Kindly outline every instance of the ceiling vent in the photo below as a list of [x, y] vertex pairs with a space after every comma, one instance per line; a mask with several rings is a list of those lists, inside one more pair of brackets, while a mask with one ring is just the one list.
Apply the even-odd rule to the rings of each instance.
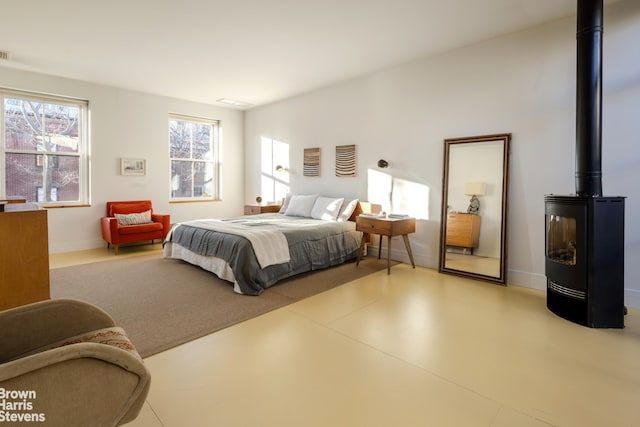
[[217, 102], [229, 105], [236, 107], [244, 108], [252, 106], [252, 104], [247, 102], [226, 98], [219, 98], [221, 99], [217, 99]]
[[11, 53], [7, 51], [0, 50], [0, 60], [10, 60], [11, 58]]

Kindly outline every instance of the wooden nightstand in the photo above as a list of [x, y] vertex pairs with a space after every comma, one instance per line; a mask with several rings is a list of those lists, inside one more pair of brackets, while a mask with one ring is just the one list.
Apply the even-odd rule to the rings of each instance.
[[480, 220], [480, 216], [475, 214], [463, 213], [450, 213], [447, 215], [446, 236], [446, 246], [463, 247], [463, 255], [469, 250], [472, 256], [473, 251], [479, 244]]
[[278, 213], [281, 208], [281, 204], [271, 204], [267, 205], [257, 204], [248, 204], [244, 206], [244, 215], [250, 215], [266, 213]]
[[415, 268], [415, 265], [408, 237], [408, 234], [415, 232], [415, 218], [404, 218], [398, 219], [394, 218], [374, 217], [360, 215], [356, 219], [356, 230], [364, 233], [361, 242], [356, 265], [359, 265], [362, 253], [367, 240], [367, 234], [380, 234], [379, 245], [378, 259], [380, 259], [382, 242], [382, 237], [387, 235], [387, 254], [388, 274], [390, 274], [390, 264], [391, 242], [391, 237], [402, 235], [406, 249], [410, 259], [412, 267]]

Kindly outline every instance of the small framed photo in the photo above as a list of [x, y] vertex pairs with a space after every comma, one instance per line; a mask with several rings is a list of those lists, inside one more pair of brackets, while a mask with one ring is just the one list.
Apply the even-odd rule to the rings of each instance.
[[125, 175], [140, 176], [146, 175], [146, 159], [121, 158], [121, 175]]

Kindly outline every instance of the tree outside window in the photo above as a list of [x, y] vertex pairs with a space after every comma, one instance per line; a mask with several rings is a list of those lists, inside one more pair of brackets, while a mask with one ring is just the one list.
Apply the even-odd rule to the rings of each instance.
[[218, 148], [218, 122], [213, 120], [197, 119], [178, 116], [170, 116], [169, 123], [169, 136], [171, 167], [171, 200], [219, 199], [219, 184], [218, 173], [219, 169], [217, 152]]
[[88, 171], [87, 140], [85, 133], [85, 121], [87, 102], [61, 98], [39, 97], [35, 95], [10, 92], [1, 93], [3, 111], [2, 154], [4, 167], [3, 184], [0, 196], [9, 197], [23, 197], [32, 202], [46, 204], [66, 205], [83, 204], [88, 202], [87, 169]]

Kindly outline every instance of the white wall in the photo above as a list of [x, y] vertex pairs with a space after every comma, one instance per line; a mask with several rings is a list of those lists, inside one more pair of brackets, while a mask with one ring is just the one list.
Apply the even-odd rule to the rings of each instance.
[[[569, 194], [575, 192], [575, 16], [433, 57], [374, 73], [342, 84], [248, 111], [245, 116], [245, 201], [251, 201], [260, 191], [259, 169], [260, 137], [265, 136], [290, 144], [291, 190], [295, 193], [317, 192], [329, 195], [367, 197], [366, 168], [374, 168], [378, 159], [383, 158], [392, 163], [388, 172], [430, 187], [428, 220], [419, 220], [417, 233], [410, 238], [416, 260], [422, 266], [437, 268], [441, 208], [443, 140], [448, 138], [512, 132], [510, 161], [508, 282], [512, 284], [544, 289], [544, 194]], [[636, 183], [640, 174], [640, 149], [638, 145], [640, 100], [640, 2], [627, 0], [605, 8], [603, 127], [603, 188], [605, 195], [627, 195], [625, 278], [626, 304], [640, 308], [640, 225], [632, 219], [640, 207], [640, 187]], [[355, 179], [333, 177], [333, 151], [340, 144], [358, 144], [358, 175]], [[319, 179], [302, 177], [303, 148], [322, 147], [322, 175]], [[396, 258], [404, 257], [399, 243]]]
[[[9, 88], [81, 98], [89, 100], [91, 133], [91, 206], [48, 210], [50, 253], [62, 252], [106, 246], [101, 237], [99, 220], [105, 213], [105, 201], [113, 200], [152, 199], [155, 212], [172, 214], [172, 222], [205, 217], [218, 217], [242, 214], [244, 153], [243, 144], [243, 113], [239, 111], [67, 79], [0, 67], [0, 86]], [[169, 204], [170, 168], [168, 156], [168, 113], [177, 113], [221, 120], [222, 202], [211, 202]], [[120, 157], [143, 158], [147, 160], [147, 175], [142, 177], [120, 176]]]

